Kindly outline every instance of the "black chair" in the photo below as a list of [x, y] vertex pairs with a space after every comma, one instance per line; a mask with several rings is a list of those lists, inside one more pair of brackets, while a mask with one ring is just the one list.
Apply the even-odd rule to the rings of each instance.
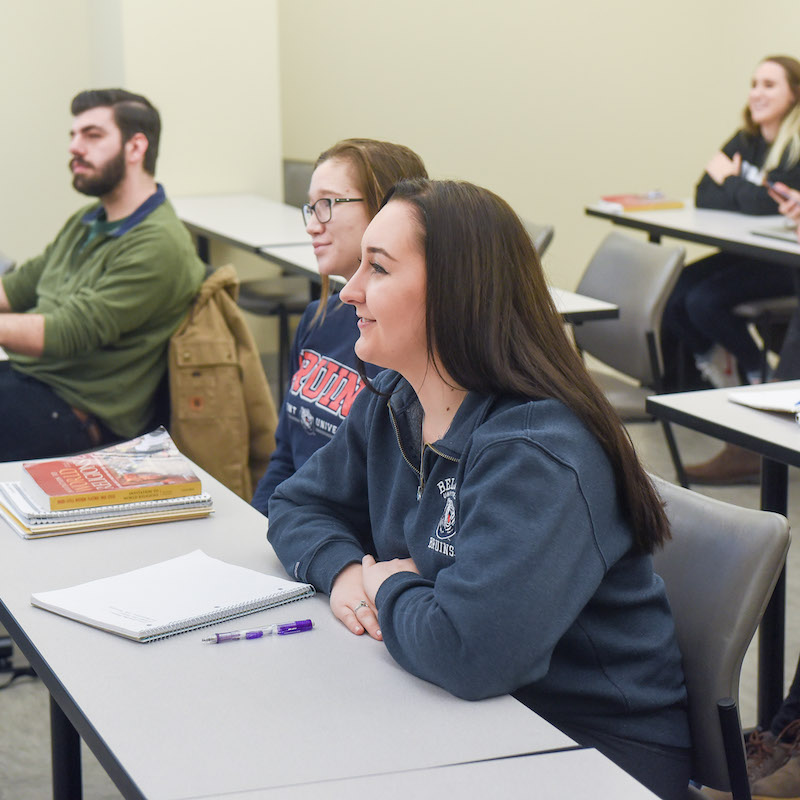
[[798, 305], [798, 298], [796, 294], [779, 297], [745, 302], [736, 306], [733, 310], [736, 315], [745, 319], [756, 327], [762, 339], [763, 344], [761, 348], [761, 382], [766, 382], [769, 376], [769, 365], [768, 356], [770, 352], [778, 353], [782, 342], [782, 334], [786, 329]]
[[[290, 316], [302, 314], [314, 295], [306, 279], [287, 275], [278, 278], [242, 281], [240, 285], [238, 304], [244, 310], [258, 316], [277, 317], [279, 329], [278, 365], [279, 383], [278, 389], [279, 405], [283, 400], [289, 371], [290, 329]], [[285, 159], [283, 163], [284, 181], [284, 202], [300, 209], [307, 199], [310, 181], [314, 168], [313, 162]]]
[[292, 277], [246, 281], [241, 283], [237, 303], [245, 311], [260, 316], [277, 317], [279, 329], [278, 366], [278, 390], [279, 404], [283, 402], [289, 372], [290, 330], [290, 316], [303, 314], [310, 301], [309, 285], [307, 279]]

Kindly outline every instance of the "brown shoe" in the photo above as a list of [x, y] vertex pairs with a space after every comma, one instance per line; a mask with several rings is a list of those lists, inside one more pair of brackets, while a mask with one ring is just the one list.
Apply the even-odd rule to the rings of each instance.
[[777, 797], [786, 800], [800, 800], [800, 756], [796, 752], [784, 766], [767, 776], [756, 782], [752, 786], [752, 800], [772, 800]]
[[703, 463], [685, 467], [684, 471], [688, 482], [701, 485], [720, 485], [757, 484], [760, 480], [761, 459], [759, 455], [743, 448], [730, 444], [726, 444], [723, 450], [713, 458]]
[[[794, 751], [794, 747], [792, 737], [797, 734], [797, 723], [792, 723], [777, 737], [769, 731], [754, 730], [750, 735], [746, 743], [747, 761], [747, 774], [751, 786], [762, 779], [772, 774], [786, 764]], [[779, 737], [786, 735], [785, 741]]]
[[[788, 761], [794, 749], [792, 743], [780, 741], [769, 731], [754, 730], [750, 735], [746, 743], [747, 765], [747, 774], [750, 785], [754, 787], [763, 779], [781, 769]], [[703, 787], [700, 793], [711, 800], [731, 800], [731, 793]], [[797, 732], [797, 727], [792, 730], [784, 729], [790, 736]]]

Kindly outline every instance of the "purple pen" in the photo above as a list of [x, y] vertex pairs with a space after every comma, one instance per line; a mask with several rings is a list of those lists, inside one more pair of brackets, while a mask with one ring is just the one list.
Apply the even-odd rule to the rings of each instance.
[[217, 633], [203, 639], [203, 643], [213, 643], [217, 644], [228, 641], [255, 639], [270, 635], [285, 635], [307, 631], [313, 629], [313, 622], [309, 619], [291, 622], [274, 624], [260, 628]]

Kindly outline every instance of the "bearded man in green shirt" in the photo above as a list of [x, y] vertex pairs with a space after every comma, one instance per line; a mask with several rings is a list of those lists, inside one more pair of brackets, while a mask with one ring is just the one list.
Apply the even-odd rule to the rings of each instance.
[[204, 266], [197, 256], [190, 237], [154, 176], [160, 132], [159, 113], [145, 97], [119, 89], [81, 91], [72, 101], [73, 120], [69, 150], [74, 189], [100, 200], [74, 214], [43, 253], [1, 277], [0, 286], [0, 345], [8, 355], [8, 362], [0, 362], [0, 461], [56, 456], [139, 435], [148, 428], [154, 414], [154, 395], [166, 368], [166, 350], [169, 338], [186, 313], [204, 277]]

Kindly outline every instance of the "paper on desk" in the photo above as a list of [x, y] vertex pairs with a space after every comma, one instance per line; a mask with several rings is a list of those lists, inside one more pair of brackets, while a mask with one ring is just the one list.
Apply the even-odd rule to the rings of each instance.
[[761, 410], [789, 413], [796, 414], [800, 405], [800, 389], [786, 389], [771, 391], [750, 391], [732, 392], [727, 396], [730, 401]]
[[754, 229], [750, 232], [755, 235], [783, 240], [798, 244], [798, 233], [796, 224], [791, 220], [787, 220], [786, 223], [780, 223], [776, 225]]

